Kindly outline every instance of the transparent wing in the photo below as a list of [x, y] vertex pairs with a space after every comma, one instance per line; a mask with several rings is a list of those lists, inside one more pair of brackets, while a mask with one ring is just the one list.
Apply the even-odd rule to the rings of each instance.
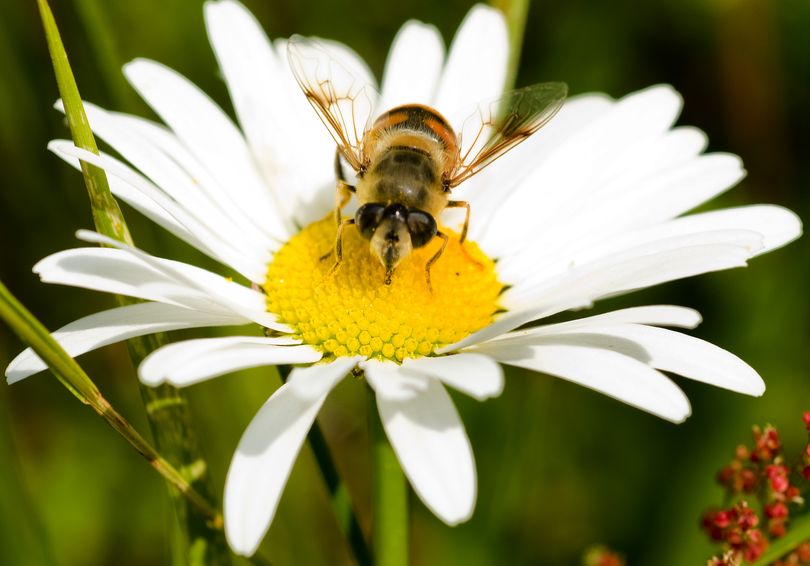
[[304, 93], [337, 144], [341, 154], [355, 171], [359, 171], [366, 162], [362, 144], [365, 133], [370, 128], [375, 106], [378, 96], [368, 72], [341, 55], [338, 49], [329, 44], [293, 35], [288, 42], [288, 58], [294, 75]]
[[537, 84], [509, 92], [497, 100], [482, 104], [463, 124], [459, 136], [460, 158], [454, 172], [450, 177], [449, 186], [454, 187], [471, 177], [532, 135], [544, 125], [559, 111], [567, 94], [567, 84], [559, 82]]

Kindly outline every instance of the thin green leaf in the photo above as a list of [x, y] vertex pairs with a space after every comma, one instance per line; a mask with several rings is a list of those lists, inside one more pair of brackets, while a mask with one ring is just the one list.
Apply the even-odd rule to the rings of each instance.
[[101, 416], [132, 446], [172, 485], [189, 500], [208, 521], [213, 528], [221, 529], [222, 517], [184, 478], [182, 474], [157, 453], [143, 438], [110, 404], [103, 396], [94, 383], [79, 365], [59, 344], [46, 329], [9, 291], [0, 281], [0, 316], [23, 341], [30, 346], [67, 388], [82, 402], [90, 406]]
[[[46, 0], [38, 0], [40, 12], [59, 90], [64, 103], [65, 112], [75, 146], [98, 154], [98, 149], [87, 119], [78, 89], [52, 13]], [[91, 203], [94, 221], [99, 232], [130, 244], [132, 240], [120, 209], [112, 195], [104, 171], [94, 166], [82, 162], [81, 166]]]

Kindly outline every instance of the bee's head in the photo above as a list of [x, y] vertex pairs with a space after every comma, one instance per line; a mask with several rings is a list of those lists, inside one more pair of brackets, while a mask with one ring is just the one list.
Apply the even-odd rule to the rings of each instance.
[[414, 209], [409, 211], [404, 205], [394, 203], [387, 206], [376, 203], [367, 203], [359, 208], [355, 216], [355, 222], [362, 236], [371, 241], [370, 246], [372, 251], [379, 259], [386, 271], [386, 284], [390, 284], [392, 274], [397, 265], [415, 249], [425, 245], [437, 234], [437, 226], [433, 216], [423, 211]]

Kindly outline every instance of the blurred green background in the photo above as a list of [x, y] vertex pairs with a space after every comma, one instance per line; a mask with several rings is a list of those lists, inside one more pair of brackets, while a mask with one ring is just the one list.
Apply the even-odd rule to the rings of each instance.
[[[599, 305], [599, 309], [662, 302], [698, 307], [706, 322], [694, 333], [740, 355], [763, 374], [769, 390], [758, 400], [679, 380], [693, 402], [694, 415], [682, 426], [671, 425], [607, 398], [563, 381], [512, 371], [503, 396], [483, 404], [455, 395], [477, 456], [480, 498], [471, 522], [448, 529], [413, 498], [413, 562], [420, 565], [577, 564], [587, 546], [601, 542], [623, 552], [635, 565], [686, 566], [703, 564], [713, 550], [697, 527], [701, 509], [721, 499], [712, 477], [740, 441], [748, 441], [750, 424], [770, 422], [780, 427], [785, 443], [796, 452], [804, 445], [800, 411], [810, 408], [808, 377], [808, 240], [756, 260], [748, 268], [675, 283]], [[672, 83], [687, 100], [681, 121], [708, 131], [712, 149], [741, 154], [750, 174], [741, 186], [711, 206], [775, 201], [808, 216], [810, 168], [810, 3], [805, 0], [662, 0], [653, 2], [576, 0], [568, 2], [535, 1], [530, 9], [517, 85], [564, 79], [574, 92], [603, 91], [617, 97], [656, 82]], [[163, 481], [93, 413], [78, 403], [46, 372], [12, 387], [0, 386], [0, 564], [124, 565], [168, 563], [172, 515]], [[0, 21], [0, 278], [51, 329], [113, 304], [111, 296], [39, 284], [30, 267], [43, 256], [76, 244], [74, 230], [92, 226], [81, 177], [44, 149], [49, 139], [69, 136], [60, 114], [50, 108], [58, 94], [34, 0], [3, 0]], [[109, 108], [153, 116], [116, 70], [136, 55], [160, 60], [186, 75], [232, 113], [205, 34], [200, 0], [141, 0], [134, 2], [59, 0], [52, 5], [83, 97]], [[274, 38], [300, 32], [334, 38], [351, 44], [379, 75], [392, 36], [408, 17], [435, 23], [448, 41], [472, 2], [416, 0], [402, 3], [318, 0], [305, 2], [244, 0]], [[306, 450], [298, 461], [262, 553], [279, 565], [348, 564], [312, 455]], [[218, 493], [237, 439], [253, 414], [277, 384], [265, 371], [248, 371], [191, 388], [189, 394]], [[368, 527], [369, 474], [366, 449], [365, 398], [358, 383], [348, 379], [328, 401], [321, 420], [351, 489], [362, 505], [361, 521]], [[82, 363], [116, 407], [144, 433], [147, 428], [133, 370], [123, 344], [82, 357]], [[141, 246], [160, 255], [206, 263], [194, 252], [125, 208], [134, 238]], [[0, 324], [0, 366], [4, 367], [22, 345]], [[108, 42], [99, 42], [87, 29], [96, 21], [109, 28]]]

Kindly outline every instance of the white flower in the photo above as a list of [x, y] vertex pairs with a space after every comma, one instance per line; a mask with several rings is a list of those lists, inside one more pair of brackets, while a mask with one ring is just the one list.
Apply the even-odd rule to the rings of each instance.
[[[115, 195], [185, 241], [256, 285], [252, 288], [192, 265], [159, 258], [86, 230], [77, 234], [85, 242], [112, 246], [71, 249], [47, 257], [33, 268], [44, 281], [142, 298], [148, 302], [97, 313], [63, 327], [54, 334], [72, 356], [135, 336], [183, 328], [254, 324], [273, 330], [272, 337], [238, 336], [177, 342], [152, 353], [139, 368], [144, 383], [184, 386], [243, 368], [277, 364], [301, 364], [258, 412], [239, 443], [227, 479], [224, 508], [228, 541], [238, 554], [252, 555], [270, 525], [289, 472], [318, 410], [335, 384], [358, 365], [375, 391], [384, 428], [417, 495], [443, 521], [453, 525], [471, 517], [476, 497], [476, 475], [471, 446], [445, 384], [481, 400], [502, 392], [502, 364], [527, 368], [579, 383], [671, 421], [680, 422], [690, 414], [688, 399], [662, 370], [749, 395], [761, 395], [765, 386], [757, 373], [734, 355], [703, 341], [662, 327], [694, 328], [701, 320], [697, 311], [677, 306], [645, 306], [517, 331], [520, 326], [569, 309], [587, 307], [597, 300], [679, 278], [744, 265], [749, 258], [782, 246], [800, 235], [799, 219], [783, 208], [763, 204], [682, 216], [737, 183], [745, 175], [738, 157], [726, 154], [702, 154], [707, 138], [697, 129], [673, 126], [682, 105], [679, 95], [668, 86], [653, 87], [615, 101], [601, 94], [573, 97], [542, 131], [455, 190], [473, 206], [469, 238], [496, 286], [492, 297], [465, 294], [464, 284], [453, 290], [443, 309], [423, 310], [417, 284], [425, 281], [399, 272], [383, 304], [399, 310], [370, 321], [350, 308], [365, 290], [344, 286], [332, 312], [307, 302], [300, 310], [272, 312], [277, 291], [295, 279], [281, 256], [320, 227], [334, 200], [334, 144], [290, 74], [284, 40], [270, 43], [251, 14], [233, 0], [220, 0], [205, 4], [207, 30], [231, 95], [241, 130], [203, 93], [176, 72], [152, 61], [136, 60], [125, 67], [126, 76], [167, 126], [86, 105], [92, 129], [128, 162], [80, 150], [67, 141], [53, 141], [49, 148], [77, 168], [79, 158], [107, 170]], [[497, 97], [504, 82], [507, 54], [506, 28], [500, 13], [478, 5], [467, 15], [446, 56], [440, 35], [432, 26], [408, 21], [396, 37], [386, 64], [379, 109], [418, 101], [440, 110], [456, 128], [476, 102]], [[46, 368], [29, 349], [16, 358], [5, 372], [10, 384]], [[358, 75], [374, 81], [363, 61], [342, 44], [326, 43]], [[462, 321], [478, 299], [489, 301], [488, 319]], [[422, 329], [396, 320], [401, 311], [415, 311], [431, 323]], [[444, 255], [434, 269], [465, 259], [457, 251]], [[437, 298], [452, 283], [436, 275]], [[367, 266], [343, 265], [338, 274]]]

